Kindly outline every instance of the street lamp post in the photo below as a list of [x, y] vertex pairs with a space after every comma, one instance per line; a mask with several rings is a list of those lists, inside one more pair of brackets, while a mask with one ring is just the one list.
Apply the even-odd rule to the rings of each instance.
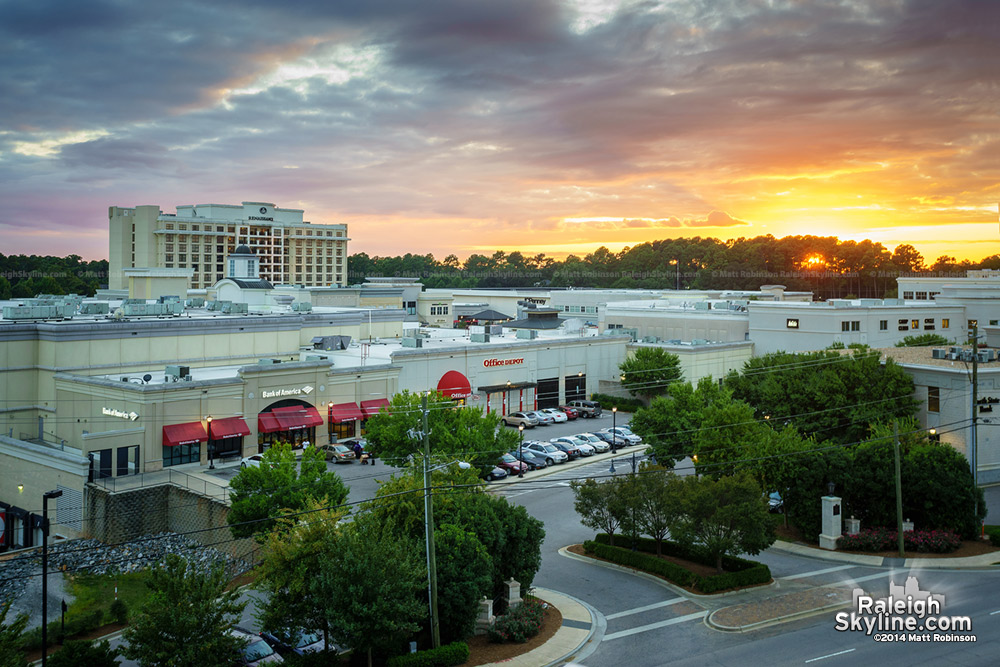
[[519, 427], [519, 462], [518, 477], [523, 479], [523, 474], [525, 463], [523, 457], [523, 440], [524, 424], [520, 422]]
[[48, 561], [47, 548], [49, 532], [48, 505], [49, 499], [54, 499], [63, 495], [63, 490], [53, 490], [43, 493], [43, 523], [42, 528], [43, 534], [42, 557], [42, 624], [41, 628], [42, 640], [42, 648], [41, 663], [43, 667], [46, 665], [47, 657], [47, 627], [48, 623], [47, 610], [48, 609], [47, 598], [48, 593], [47, 586], [47, 569]]
[[612, 435], [612, 454], [617, 453], [617, 434], [615, 430], [616, 426], [616, 418], [617, 406], [613, 406], [612, 409], [613, 420]]
[[206, 420], [207, 421], [208, 441], [208, 452], [210, 461], [209, 470], [215, 469], [214, 462], [214, 446], [212, 437], [211, 426], [213, 420], [212, 416], [208, 416]]

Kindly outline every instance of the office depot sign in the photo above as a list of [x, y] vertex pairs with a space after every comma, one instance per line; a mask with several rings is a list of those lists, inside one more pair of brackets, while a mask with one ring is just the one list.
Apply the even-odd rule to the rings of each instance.
[[524, 358], [501, 359], [493, 358], [491, 359], [487, 359], [483, 361], [483, 366], [488, 368], [493, 367], [517, 365], [520, 365], [524, 363]]

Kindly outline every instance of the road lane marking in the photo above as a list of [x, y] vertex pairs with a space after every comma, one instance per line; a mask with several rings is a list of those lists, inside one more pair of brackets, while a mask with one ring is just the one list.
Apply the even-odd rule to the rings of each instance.
[[988, 615], [993, 615], [1000, 614], [1000, 610], [992, 612]]
[[602, 637], [602, 642], [618, 639], [684, 622], [701, 619], [708, 615], [709, 611], [703, 611], [683, 616], [642, 626], [614, 633], [606, 634]]
[[849, 579], [842, 583], [859, 583], [880, 578], [891, 577], [895, 577], [893, 576], [908, 574], [909, 571], [888, 571], [862, 577]]
[[612, 614], [605, 616], [606, 620], [610, 620], [663, 607], [671, 605], [688, 600], [682, 596], [677, 598], [671, 599], [648, 605]]
[[839, 571], [857, 567], [854, 563], [848, 565], [836, 566], [809, 572], [801, 573], [789, 576], [781, 577], [778, 579], [787, 581]]
[[805, 661], [806, 664], [824, 659], [841, 655], [855, 651], [856, 649], [852, 648], [846, 650], [810, 659]]

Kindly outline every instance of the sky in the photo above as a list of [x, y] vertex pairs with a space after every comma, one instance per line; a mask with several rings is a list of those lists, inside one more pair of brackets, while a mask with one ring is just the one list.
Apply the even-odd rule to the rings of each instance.
[[150, 2], [127, 0], [0, 0], [0, 252], [108, 257], [107, 207], [152, 204], [171, 214], [177, 205], [261, 201], [304, 210], [306, 221], [349, 224], [349, 253], [458, 255], [516, 251], [560, 257], [666, 238], [819, 235], [915, 246], [929, 262], [944, 254], [975, 261], [1000, 251], [1000, 1], [988, 0], [678, 0], [668, 2], [599, 0], [238, 0]]

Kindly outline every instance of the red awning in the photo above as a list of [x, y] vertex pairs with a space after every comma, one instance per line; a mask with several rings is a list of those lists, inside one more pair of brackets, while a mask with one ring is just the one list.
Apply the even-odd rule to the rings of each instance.
[[389, 407], [390, 403], [388, 399], [382, 398], [376, 399], [361, 401], [361, 410], [365, 419], [379, 413], [380, 411]]
[[278, 432], [284, 430], [277, 418], [273, 413], [268, 412], [258, 413], [258, 428], [259, 432], [268, 433]]
[[315, 426], [319, 426], [323, 424], [323, 419], [315, 408], [311, 406], [287, 406], [272, 409], [272, 414], [274, 414], [282, 425], [284, 430], [296, 430]]
[[470, 382], [466, 376], [460, 372], [452, 370], [447, 372], [442, 376], [437, 385], [437, 391], [451, 399], [461, 399], [470, 397], [472, 394]]
[[218, 440], [235, 437], [249, 436], [251, 432], [245, 421], [239, 417], [213, 419], [209, 424], [209, 439], [214, 439]]
[[341, 423], [359, 420], [363, 418], [361, 411], [356, 403], [350, 402], [351, 403], [333, 404], [329, 405], [329, 421], [332, 423]]
[[163, 445], [169, 447], [181, 445], [187, 445], [207, 441], [208, 437], [201, 422], [188, 423], [172, 425], [165, 425], [162, 427]]

